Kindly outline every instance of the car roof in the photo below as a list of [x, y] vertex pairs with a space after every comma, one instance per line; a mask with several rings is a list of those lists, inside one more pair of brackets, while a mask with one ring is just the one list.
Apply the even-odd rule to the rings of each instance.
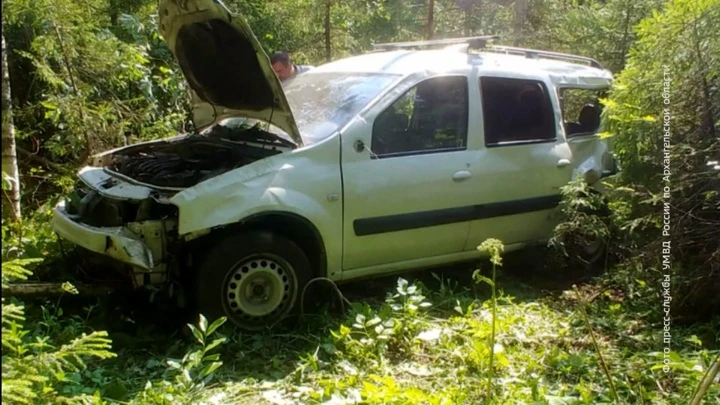
[[609, 71], [592, 66], [558, 60], [542, 58], [529, 58], [517, 55], [488, 52], [467, 53], [466, 48], [454, 46], [442, 49], [428, 50], [399, 50], [374, 52], [342, 59], [319, 66], [309, 73], [337, 72], [352, 73], [384, 73], [405, 76], [415, 73], [428, 71], [454, 73], [468, 73], [476, 69], [479, 75], [499, 76], [540, 80], [549, 79], [556, 87], [576, 87], [592, 89], [609, 87], [613, 77]]

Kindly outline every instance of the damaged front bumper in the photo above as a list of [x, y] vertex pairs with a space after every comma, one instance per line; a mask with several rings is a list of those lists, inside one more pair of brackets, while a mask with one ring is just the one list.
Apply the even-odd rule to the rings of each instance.
[[97, 227], [81, 223], [76, 216], [67, 212], [65, 202], [60, 202], [54, 209], [53, 228], [60, 237], [73, 243], [89, 251], [111, 258], [132, 268], [133, 283], [137, 286], [162, 283], [167, 279], [167, 266], [165, 262], [166, 236], [169, 228], [174, 228], [174, 222], [160, 220], [129, 223], [124, 226], [112, 227]]

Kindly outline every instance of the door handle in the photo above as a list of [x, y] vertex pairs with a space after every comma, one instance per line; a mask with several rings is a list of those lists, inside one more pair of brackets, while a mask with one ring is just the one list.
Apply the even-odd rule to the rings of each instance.
[[571, 164], [570, 160], [568, 159], [560, 159], [557, 163], [557, 167], [559, 168], [563, 168]]
[[359, 139], [353, 143], [353, 147], [356, 152], [359, 153], [363, 152], [365, 149], [365, 145], [363, 141]]
[[454, 173], [452, 177], [453, 181], [461, 181], [467, 179], [471, 177], [471, 173], [468, 171], [459, 171], [455, 173]]

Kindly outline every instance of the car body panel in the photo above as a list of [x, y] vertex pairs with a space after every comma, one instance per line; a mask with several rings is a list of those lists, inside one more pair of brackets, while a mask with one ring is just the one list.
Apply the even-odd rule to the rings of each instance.
[[422, 71], [438, 73], [462, 70], [473, 70], [486, 74], [506, 74], [515, 77], [537, 78], [545, 77], [556, 87], [566, 86], [591, 89], [604, 88], [611, 84], [613, 77], [609, 71], [572, 63], [545, 59], [530, 59], [517, 56], [492, 53], [481, 53], [469, 54], [465, 52], [451, 49], [411, 51], [406, 50], [375, 52], [346, 58], [316, 67], [312, 72], [316, 73], [327, 72], [381, 72], [407, 75]]
[[133, 201], [141, 201], [150, 197], [153, 195], [154, 190], [147, 186], [134, 184], [124, 181], [119, 180], [103, 168], [99, 167], [87, 166], [80, 170], [79, 177], [86, 185], [99, 193], [99, 194], [112, 199], [119, 199]]
[[[420, 82], [438, 76], [437, 72], [425, 71], [408, 76], [376, 100], [374, 104], [362, 113], [362, 119], [355, 121], [342, 132], [342, 164], [345, 206], [343, 222], [343, 271], [351, 272], [373, 266], [462, 252], [468, 229], [468, 222], [449, 223], [430, 227], [420, 226], [425, 219], [418, 224], [408, 224], [416, 221], [406, 215], [453, 208], [471, 202], [473, 197], [462, 184], [452, 181], [453, 174], [464, 169], [470, 154], [467, 150], [442, 153], [417, 154], [374, 159], [371, 140], [373, 124], [376, 117], [400, 96]], [[352, 147], [356, 141], [361, 141], [370, 148], [359, 153]], [[449, 71], [441, 76], [466, 76], [465, 74]], [[392, 232], [387, 230], [398, 226], [404, 229]]]
[[[535, 241], [547, 236], [554, 226], [553, 213], [560, 200], [560, 187], [568, 183], [572, 173], [572, 166], [558, 167], [558, 161], [563, 159], [572, 161], [572, 154], [562, 135], [562, 123], [557, 100], [554, 96], [552, 81], [547, 77], [523, 71], [508, 71], [491, 67], [476, 71], [472, 88], [476, 108], [471, 123], [473, 134], [481, 144], [472, 166], [472, 178], [468, 185], [478, 191], [478, 204], [484, 204], [504, 215], [489, 215], [472, 220], [465, 250], [474, 249], [487, 238], [495, 238], [507, 243], [519, 243]], [[548, 90], [553, 111], [556, 137], [554, 141], [535, 141], [486, 146], [485, 136], [483, 103], [490, 102], [483, 99], [480, 81], [483, 77], [532, 80], [542, 82]]]
[[325, 243], [328, 269], [339, 272], [342, 235], [339, 220], [342, 216], [342, 186], [339, 159], [339, 137], [331, 136], [326, 139], [310, 146], [264, 159], [218, 176], [175, 194], [168, 201], [179, 208], [178, 232], [180, 236], [240, 222], [263, 212], [284, 212], [294, 214], [306, 219], [316, 227]]
[[129, 232], [126, 227], [95, 227], [79, 223], [65, 211], [65, 205], [62, 201], [54, 210], [54, 229], [60, 237], [69, 240], [90, 251], [106, 255], [119, 261], [148, 271], [155, 267], [155, 261], [151, 250], [135, 235]]

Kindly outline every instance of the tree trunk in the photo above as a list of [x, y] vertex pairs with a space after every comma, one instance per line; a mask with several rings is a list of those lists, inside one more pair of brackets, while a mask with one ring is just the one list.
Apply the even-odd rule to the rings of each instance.
[[630, 21], [631, 17], [631, 10], [633, 6], [631, 2], [628, 2], [627, 7], [625, 11], [625, 17], [623, 31], [623, 35], [620, 46], [621, 59], [620, 60], [619, 70], [624, 69], [626, 56], [632, 43], [628, 40], [630, 32], [631, 26], [632, 25]]
[[[53, 283], [27, 282], [14, 284], [10, 283], [7, 287], [3, 289], [3, 294], [7, 294], [7, 296], [30, 297], [44, 297], [62, 295], [67, 295], [68, 291], [63, 286], [64, 283]], [[105, 295], [113, 291], [127, 289], [125, 284], [112, 285], [92, 284], [86, 284], [74, 283], [73, 285], [76, 289], [79, 295], [85, 296], [96, 295]]]
[[324, 28], [325, 50], [326, 62], [330, 62], [332, 60], [331, 39], [331, 14], [332, 0], [326, 0], [324, 22]]
[[2, 121], [2, 167], [3, 177], [7, 176], [11, 183], [10, 190], [3, 190], [3, 218], [15, 221], [21, 218], [20, 193], [20, 183], [15, 138], [15, 130], [12, 112], [12, 100], [8, 67], [6, 42], [4, 36], [4, 22], [2, 28]]
[[526, 0], [515, 0], [515, 7], [514, 32], [513, 46], [519, 46], [521, 40], [522, 34], [522, 28], [524, 21]]
[[471, 13], [471, 5], [468, 10], [464, 11], [464, 35], [467, 37], [471, 36], [471, 22], [470, 24], [471, 18], [470, 19]]
[[427, 32], [427, 37], [428, 41], [433, 39], [434, 31], [434, 9], [435, 1], [433, 0], [429, 0], [428, 5], [428, 9]]

